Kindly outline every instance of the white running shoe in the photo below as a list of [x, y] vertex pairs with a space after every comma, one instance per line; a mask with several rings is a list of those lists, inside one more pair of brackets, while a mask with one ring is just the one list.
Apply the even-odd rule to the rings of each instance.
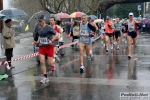
[[93, 57], [93, 53], [91, 53], [90, 57]]
[[107, 47], [106, 52], [108, 52], [108, 48]]
[[84, 67], [85, 66], [81, 65], [80, 70], [80, 72], [83, 72], [84, 71]]
[[105, 44], [103, 44], [103, 47], [105, 47]]
[[45, 77], [43, 77], [43, 78], [40, 82], [41, 84], [45, 84], [45, 83], [49, 82], [49, 79]]
[[120, 50], [119, 46], [118, 45], [117, 49]]
[[113, 44], [111, 47], [111, 50], [113, 50]]

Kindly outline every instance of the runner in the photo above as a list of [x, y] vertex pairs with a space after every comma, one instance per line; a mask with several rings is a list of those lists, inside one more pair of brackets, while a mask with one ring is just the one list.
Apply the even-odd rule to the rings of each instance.
[[58, 34], [59, 32], [59, 35], [57, 39], [53, 42], [54, 46], [54, 57], [56, 61], [56, 62], [60, 62], [60, 60], [58, 56], [57, 57], [57, 52], [59, 45], [59, 39], [62, 37], [62, 33], [60, 27], [57, 25], [55, 25], [56, 21], [54, 17], [51, 17], [50, 20], [50, 25]]
[[120, 42], [121, 30], [122, 24], [120, 23], [120, 19], [118, 18], [116, 18], [116, 23], [114, 24], [115, 30], [115, 34], [114, 32], [115, 39], [117, 43], [117, 48], [119, 51], [120, 47], [119, 49]]
[[[98, 31], [98, 27], [97, 26], [93, 21], [90, 16], [89, 18], [88, 16], [88, 23], [92, 25], [94, 28], [95, 26], [96, 31]], [[93, 56], [92, 47], [92, 43], [91, 44], [90, 54], [92, 58]], [[93, 40], [94, 35], [90, 37], [92, 37]]]
[[[53, 60], [54, 48], [52, 44], [53, 41], [57, 39], [58, 35], [53, 28], [46, 24], [46, 19], [44, 15], [42, 15], [38, 17], [39, 25], [40, 25], [40, 29], [38, 31], [38, 41], [34, 41], [33, 44], [34, 45], [40, 44], [39, 45], [39, 49], [40, 59], [40, 63], [43, 75], [44, 75], [43, 79], [39, 82], [42, 84], [43, 84], [49, 81], [49, 79], [47, 77], [45, 62], [45, 58], [47, 55], [48, 61], [48, 65], [51, 66], [51, 70], [54, 71], [55, 69], [54, 65], [53, 64]], [[54, 38], [53, 36], [54, 34]]]
[[122, 41], [125, 41], [123, 42], [127, 43], [127, 33], [126, 28], [127, 18], [126, 18], [122, 20], [122, 32], [121, 30], [123, 38]]
[[133, 44], [136, 48], [136, 39], [137, 35], [136, 28], [136, 24], [140, 29], [140, 27], [136, 21], [135, 19], [134, 21], [134, 15], [131, 11], [131, 13], [129, 13], [129, 20], [127, 20], [127, 27], [126, 25], [127, 28], [126, 29], [128, 30], [128, 34], [127, 38], [128, 42], [128, 55], [129, 53], [128, 58], [131, 58], [132, 57], [131, 52], [132, 48], [131, 50], [132, 44], [133, 41]]
[[61, 21], [57, 21], [57, 24], [59, 28], [60, 29], [62, 34], [60, 36], [59, 42], [62, 42], [63, 40], [63, 31], [64, 31], [62, 27], [62, 22]]
[[113, 36], [114, 28], [113, 30], [114, 26], [113, 28], [113, 22], [109, 20], [111, 19], [108, 17], [107, 18], [105, 24], [105, 30], [106, 34], [105, 37], [106, 48], [106, 52], [108, 52], [109, 43], [108, 42], [110, 39], [111, 49], [113, 49]]
[[105, 48], [105, 26], [103, 21], [101, 24], [101, 30], [100, 28], [101, 35], [100, 35], [102, 42], [101, 42]]
[[84, 49], [86, 49], [86, 54], [88, 58], [88, 60], [91, 60], [90, 51], [91, 47], [92, 39], [90, 35], [94, 35], [94, 32], [92, 32], [88, 24], [89, 24], [87, 21], [87, 17], [84, 15], [83, 15], [81, 20], [83, 21], [80, 23], [80, 29], [79, 38], [79, 42], [80, 56], [80, 64], [81, 64], [80, 68], [80, 72], [83, 72], [84, 70], [83, 59], [84, 61]]
[[[116, 45], [117, 43], [117, 41], [115, 37], [115, 31], [114, 29], [113, 36], [113, 45]], [[113, 23], [113, 28], [115, 23], [116, 23], [116, 21], [115, 17], [112, 21]]]

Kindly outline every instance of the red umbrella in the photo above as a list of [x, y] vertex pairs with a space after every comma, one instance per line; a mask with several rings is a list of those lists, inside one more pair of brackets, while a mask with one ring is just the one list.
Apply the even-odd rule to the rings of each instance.
[[62, 13], [58, 13], [55, 15], [61, 19], [71, 18], [69, 14], [65, 13], [64, 13], [60, 12]]

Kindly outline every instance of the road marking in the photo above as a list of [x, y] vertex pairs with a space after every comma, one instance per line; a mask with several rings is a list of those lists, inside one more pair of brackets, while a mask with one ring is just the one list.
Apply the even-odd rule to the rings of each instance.
[[[89, 84], [104, 85], [108, 85], [123, 86], [130, 86], [145, 87], [150, 87], [150, 81], [148, 80], [134, 80], [118, 79], [107, 79], [91, 78], [82, 78], [66, 77], [49, 77], [50, 81], [51, 82], [62, 83], [66, 83], [81, 84]], [[28, 81], [39, 80], [40, 82], [41, 78], [40, 76], [32, 76], [26, 77], [22, 76], [20, 77], [15, 77], [15, 81]]]

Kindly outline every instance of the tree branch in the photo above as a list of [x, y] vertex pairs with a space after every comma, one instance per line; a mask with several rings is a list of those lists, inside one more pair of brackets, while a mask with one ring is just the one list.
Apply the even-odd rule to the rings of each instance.
[[[60, 8], [64, 0], [61, 0], [61, 1], [58, 6], [57, 11], [59, 11]], [[61, 11], [62, 11], [62, 10], [61, 9]], [[57, 12], [57, 13], [58, 13], [58, 12]]]
[[64, 2], [64, 6], [66, 9], [66, 13], [68, 10], [65, 0]]
[[83, 0], [85, 4], [88, 8], [92, 10], [92, 8], [87, 4], [85, 0]]

